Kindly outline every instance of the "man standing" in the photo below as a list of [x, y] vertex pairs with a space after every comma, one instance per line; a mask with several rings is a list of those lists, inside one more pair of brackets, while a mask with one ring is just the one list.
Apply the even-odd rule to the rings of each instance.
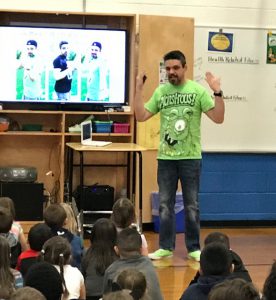
[[157, 88], [148, 102], [144, 104], [142, 99], [143, 73], [137, 76], [134, 108], [137, 121], [145, 121], [160, 111], [160, 141], [158, 155], [158, 169], [157, 176], [159, 188], [160, 204], [159, 208], [160, 224], [159, 249], [148, 256], [152, 259], [159, 259], [172, 256], [175, 245], [175, 216], [174, 209], [176, 192], [179, 179], [181, 183], [185, 212], [185, 240], [189, 258], [200, 261], [200, 220], [198, 196], [201, 165], [201, 152], [200, 131], [201, 115], [203, 111], [214, 123], [222, 123], [224, 119], [224, 102], [219, 79], [209, 72], [206, 73], [206, 81], [214, 92], [214, 100], [201, 85], [185, 77], [187, 69], [186, 58], [182, 52], [176, 50], [168, 53], [163, 57], [169, 82]]
[[88, 65], [87, 92], [87, 101], [109, 101], [109, 70], [107, 64], [107, 62], [103, 59], [101, 51], [102, 51], [102, 47], [101, 43], [95, 41], [91, 45], [91, 54]]
[[70, 99], [70, 93], [71, 89], [73, 68], [68, 66], [67, 59], [67, 57], [69, 49], [69, 45], [67, 41], [61, 41], [59, 44], [60, 52], [61, 54], [53, 61], [54, 71], [54, 77], [56, 81], [55, 85], [55, 89], [56, 95], [58, 100], [65, 100], [65, 101]]
[[38, 45], [36, 40], [28, 40], [26, 44], [26, 49], [27, 51], [25, 56], [21, 59], [19, 64], [19, 68], [24, 68], [23, 83], [23, 100], [40, 100], [42, 91], [41, 86], [41, 81], [42, 67], [41, 62], [37, 55], [37, 49]]

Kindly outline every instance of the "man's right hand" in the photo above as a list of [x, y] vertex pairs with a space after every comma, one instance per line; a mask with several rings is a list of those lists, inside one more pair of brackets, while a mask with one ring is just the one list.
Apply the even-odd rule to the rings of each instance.
[[143, 87], [144, 83], [144, 80], [143, 79], [145, 75], [146, 77], [145, 72], [142, 72], [138, 74], [136, 78], [136, 92], [137, 90], [141, 91]]

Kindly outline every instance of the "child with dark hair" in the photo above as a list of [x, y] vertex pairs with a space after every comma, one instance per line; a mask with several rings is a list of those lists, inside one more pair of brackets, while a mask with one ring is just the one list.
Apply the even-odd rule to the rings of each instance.
[[117, 289], [121, 290], [125, 289], [130, 291], [130, 295], [132, 296], [134, 300], [144, 300], [149, 299], [147, 295], [147, 283], [145, 275], [143, 273], [136, 269], [125, 269], [118, 275], [116, 283], [115, 282], [113, 291]]
[[71, 245], [72, 253], [72, 257], [71, 266], [80, 268], [82, 254], [83, 250], [83, 246], [82, 241], [80, 237], [74, 234], [64, 227], [66, 224], [67, 215], [65, 210], [60, 204], [56, 203], [57, 204], [52, 204], [47, 207], [44, 212], [44, 218], [45, 222], [51, 229], [53, 236], [60, 236], [64, 237], [68, 240]]
[[1, 219], [0, 226], [0, 235], [5, 238], [8, 242], [10, 249], [11, 256], [10, 261], [10, 267], [15, 268], [17, 261], [19, 255], [20, 255], [21, 251], [21, 247], [20, 243], [17, 239], [14, 234], [10, 232], [12, 226], [13, 220], [13, 216], [8, 208], [2, 207], [0, 207], [0, 221]]
[[29, 299], [38, 300], [46, 300], [45, 296], [39, 291], [38, 290], [31, 287], [26, 287], [23, 287], [15, 291], [9, 299], [10, 300], [31, 300]]
[[[111, 218], [114, 223], [116, 227], [118, 232], [119, 232], [123, 229], [130, 227], [136, 228], [137, 229], [136, 223], [136, 219], [135, 208], [132, 202], [127, 198], [119, 198], [113, 205]], [[145, 234], [141, 234], [142, 242], [142, 250], [141, 254], [147, 256], [148, 254], [148, 247], [146, 239], [144, 235]]]
[[46, 241], [41, 251], [41, 259], [50, 263], [54, 265], [59, 272], [64, 286], [64, 291], [62, 300], [77, 299], [85, 299], [86, 297], [84, 282], [84, 278], [79, 269], [70, 265], [71, 251], [71, 247], [68, 241], [63, 237], [59, 236], [55, 236]]
[[11, 198], [7, 197], [0, 197], [0, 207], [4, 207], [8, 209], [13, 217], [13, 222], [10, 231], [15, 236], [16, 240], [20, 242], [21, 247], [22, 251], [24, 251], [28, 249], [28, 247], [26, 239], [24, 234], [23, 229], [21, 225], [18, 221], [14, 221], [16, 220], [16, 213], [13, 200]]
[[276, 299], [276, 263], [275, 261], [272, 265], [270, 272], [268, 276], [265, 281], [263, 289], [263, 300], [272, 300]]
[[[15, 289], [22, 287], [23, 287], [23, 279], [20, 273], [16, 270], [10, 268], [10, 247], [8, 242], [6, 238], [0, 236], [0, 299], [7, 299], [11, 296]], [[2, 224], [2, 219], [1, 222]]]
[[40, 253], [41, 250], [43, 245], [48, 239], [52, 237], [52, 234], [50, 228], [44, 223], [38, 223], [31, 227], [31, 228], [28, 234], [28, 240], [30, 247], [31, 248], [21, 253], [19, 257], [18, 257], [16, 269], [20, 271], [24, 278], [26, 274], [31, 265], [32, 265], [37, 262], [37, 258]]
[[[242, 260], [238, 254], [231, 249], [229, 237], [225, 234], [221, 232], [212, 232], [205, 238], [204, 243], [205, 246], [213, 242], [219, 242], [223, 244], [229, 249], [232, 259], [232, 263], [234, 267], [233, 271], [231, 275], [231, 278], [239, 278], [243, 279], [248, 282], [252, 282], [252, 280], [247, 269], [245, 267]], [[200, 276], [199, 272], [198, 271], [194, 278], [191, 282], [190, 285], [197, 282], [198, 277]]]
[[[258, 291], [252, 283], [239, 278], [235, 278], [237, 279], [229, 280], [225, 280], [224, 282], [220, 283], [213, 287], [209, 294], [208, 299], [209, 300], [261, 300], [260, 295]], [[276, 298], [272, 298], [270, 299], [274, 299]]]
[[90, 240], [90, 246], [87, 251], [82, 261], [82, 272], [84, 276], [85, 280], [86, 292], [87, 296], [86, 297], [87, 300], [96, 300], [101, 298], [102, 294], [103, 280], [105, 271], [118, 257], [114, 249], [116, 243], [117, 233], [116, 228], [112, 221], [108, 219], [104, 218], [99, 218], [94, 224], [91, 231]]
[[141, 255], [141, 251], [142, 243], [141, 237], [137, 230], [132, 228], [125, 228], [118, 234], [117, 243], [115, 247], [116, 251], [120, 255], [120, 259], [113, 262], [107, 269], [104, 276], [104, 280], [103, 289], [104, 293], [110, 292], [112, 289], [112, 284], [114, 281], [116, 282], [118, 276], [122, 270], [132, 268], [136, 269], [142, 272], [145, 276], [147, 281], [148, 293], [150, 299], [159, 300], [163, 299], [158, 278], [155, 270], [151, 260], [147, 257]]
[[226, 246], [219, 242], [214, 242], [206, 245], [203, 249], [200, 256], [200, 275], [197, 282], [189, 286], [183, 293], [180, 300], [207, 300], [209, 293], [213, 286], [227, 279], [231, 273], [232, 269], [232, 261], [231, 256], [229, 250]]
[[62, 280], [60, 275], [56, 268], [51, 264], [47, 262], [39, 262], [30, 267], [26, 275], [25, 282], [25, 286], [29, 286], [35, 288], [43, 294], [47, 300], [61, 300], [62, 295], [63, 293], [63, 289]]

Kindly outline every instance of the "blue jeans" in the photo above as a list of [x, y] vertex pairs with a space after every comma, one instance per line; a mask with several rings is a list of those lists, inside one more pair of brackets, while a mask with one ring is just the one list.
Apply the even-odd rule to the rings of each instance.
[[176, 236], [175, 229], [175, 214], [174, 210], [176, 194], [178, 184], [178, 180], [180, 180], [182, 189], [185, 217], [185, 241], [188, 252], [194, 251], [200, 249], [200, 226], [199, 203], [198, 195], [199, 191], [199, 187], [201, 166], [201, 159], [185, 160], [158, 160], [158, 170], [157, 177], [159, 188], [159, 198], [160, 202], [159, 211], [160, 222], [159, 245], [161, 249], [173, 250], [175, 247], [175, 240]]
[[64, 93], [56, 92], [57, 97], [58, 99], [56, 100], [66, 100], [64, 101], [69, 100], [70, 100], [70, 92]]

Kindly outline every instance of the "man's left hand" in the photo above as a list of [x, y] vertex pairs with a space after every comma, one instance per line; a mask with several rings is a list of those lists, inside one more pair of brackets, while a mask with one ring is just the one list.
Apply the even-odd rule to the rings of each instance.
[[213, 91], [217, 93], [221, 91], [220, 82], [220, 78], [216, 77], [210, 72], [206, 72], [205, 77], [206, 75], [205, 79], [208, 84]]

